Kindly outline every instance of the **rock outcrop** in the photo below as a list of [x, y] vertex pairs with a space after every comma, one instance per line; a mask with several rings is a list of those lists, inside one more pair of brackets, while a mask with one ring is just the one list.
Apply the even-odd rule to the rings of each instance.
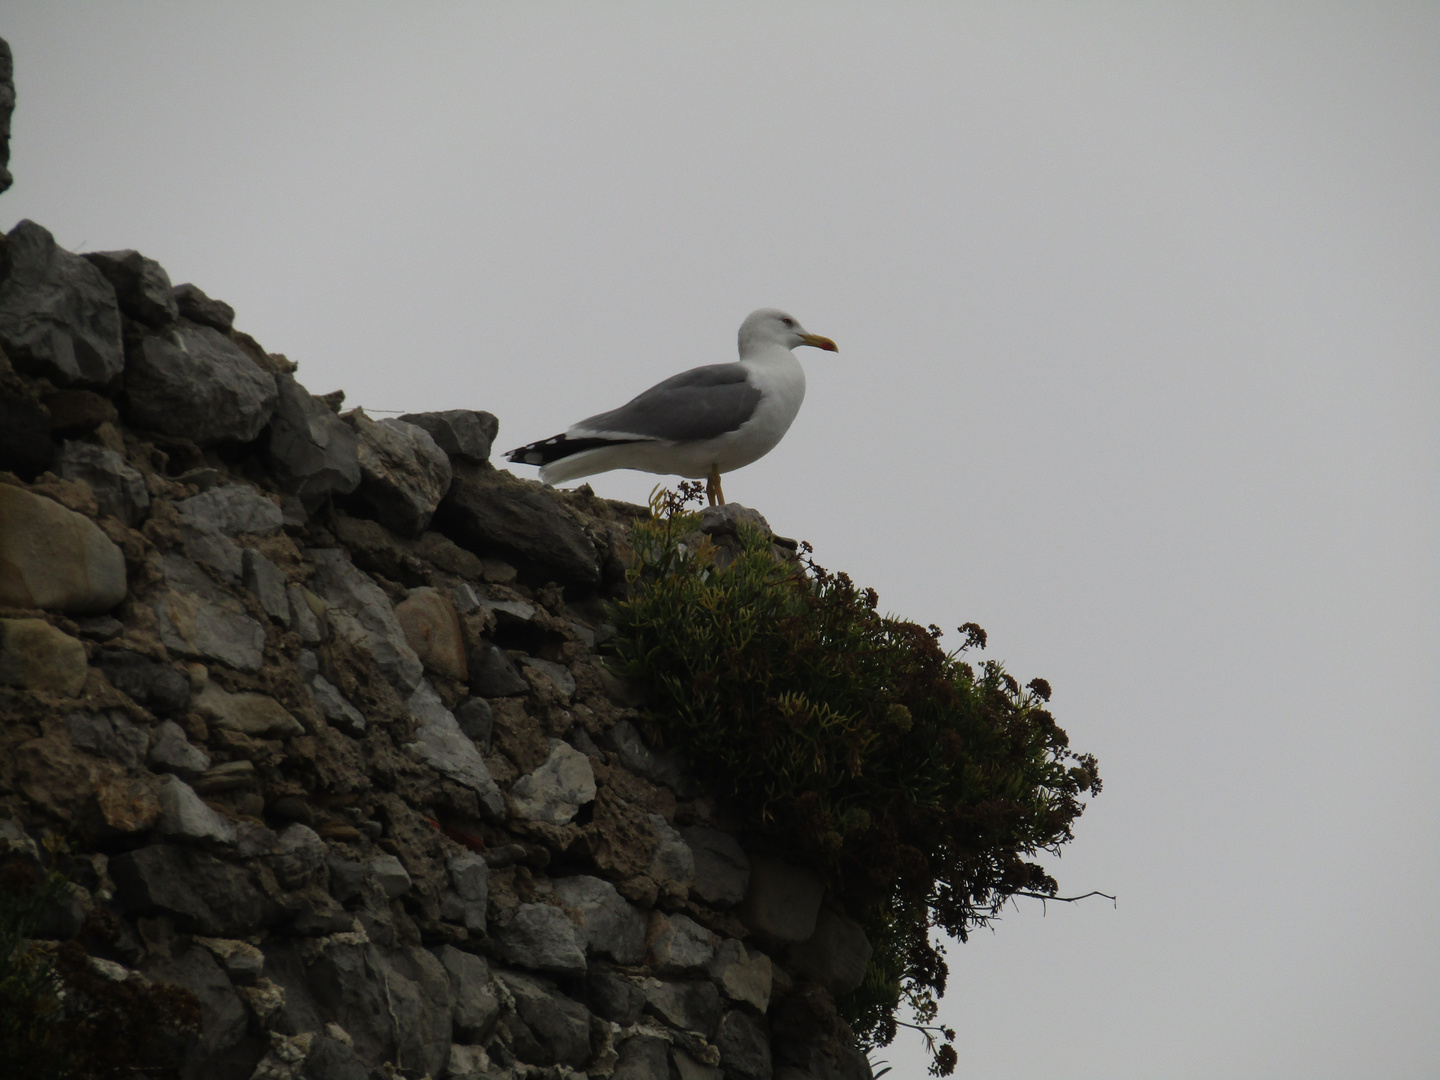
[[308, 393], [287, 363], [233, 328], [234, 312], [135, 251], [69, 254], [37, 224], [22, 221], [0, 245], [0, 507], [0, 857], [34, 859], [37, 839], [65, 836], [77, 911], [103, 911], [114, 933], [83, 940], [107, 973], [186, 986], [200, 1002], [204, 1028], [187, 1052], [183, 1075], [210, 1079], [355, 1077], [831, 1080], [871, 1075], [832, 1003], [863, 976], [870, 946], [816, 879], [773, 855], [753, 855], [676, 755], [648, 746], [631, 689], [609, 672], [594, 643], [609, 636], [604, 603], [622, 590], [632, 507], [499, 474], [486, 460], [498, 423], [484, 411], [447, 411], [376, 422]]

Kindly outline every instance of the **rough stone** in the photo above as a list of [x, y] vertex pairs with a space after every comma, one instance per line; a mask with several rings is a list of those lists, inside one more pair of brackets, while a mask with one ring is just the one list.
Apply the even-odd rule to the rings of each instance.
[[52, 436], [52, 419], [46, 408], [38, 402], [25, 398], [0, 396], [0, 469], [14, 472], [23, 482], [32, 482], [42, 473], [50, 468], [58, 452], [58, 448]]
[[337, 416], [322, 400], [313, 396], [289, 374], [276, 375], [278, 397], [265, 442], [266, 459], [285, 491], [299, 498], [307, 510], [316, 510], [329, 496], [348, 494], [360, 484], [361, 474], [358, 452], [359, 440], [354, 430]]
[[647, 949], [651, 966], [662, 973], [684, 973], [705, 969], [715, 956], [714, 935], [687, 916], [680, 914], [668, 915], [657, 910], [651, 912], [647, 933]]
[[398, 419], [424, 429], [448, 457], [479, 464], [488, 461], [494, 439], [498, 433], [499, 419], [487, 412], [464, 410], [448, 410], [403, 415]]
[[580, 932], [561, 908], [541, 903], [521, 903], [509, 925], [491, 927], [491, 933], [504, 960], [519, 967], [569, 976], [582, 975], [586, 969], [584, 946]]
[[229, 537], [211, 527], [197, 525], [182, 518], [180, 525], [180, 530], [185, 539], [186, 554], [193, 560], [219, 571], [223, 578], [232, 583], [241, 581], [244, 564], [244, 550]]
[[198, 792], [206, 795], [249, 787], [255, 782], [256, 774], [254, 763], [244, 759], [239, 759], [213, 766], [196, 779], [193, 785]]
[[88, 664], [83, 643], [39, 619], [0, 619], [0, 684], [20, 687], [64, 697], [76, 697], [83, 689], [88, 671]]
[[212, 327], [227, 334], [234, 325], [234, 308], [225, 302], [211, 298], [196, 286], [189, 282], [173, 287], [172, 294], [179, 315], [198, 323]]
[[194, 941], [209, 951], [233, 982], [239, 985], [253, 985], [260, 977], [264, 968], [265, 958], [260, 949], [250, 943], [235, 939], [198, 937]]
[[637, 981], [592, 963], [586, 975], [586, 995], [591, 1009], [597, 1014], [622, 1026], [629, 1026], [639, 1021], [645, 1002], [645, 995]]
[[223, 591], [192, 562], [173, 552], [164, 556], [162, 566], [169, 589], [156, 598], [155, 607], [160, 623], [161, 639], [167, 648], [183, 656], [217, 661], [242, 671], [257, 671], [263, 663], [264, 628], [246, 613], [240, 602]]
[[[672, 1048], [672, 1060], [678, 1080], [723, 1080], [723, 1071], [718, 1067], [705, 1064], [697, 1061], [689, 1054], [678, 1048]], [[795, 1077], [790, 1080], [808, 1080], [808, 1078]], [[777, 1080], [786, 1080], [783, 1076], [777, 1075]]]
[[[351, 1042], [326, 1035], [318, 1035], [312, 1040], [310, 1050], [305, 1060], [306, 1080], [368, 1080], [370, 1073], [361, 1061]], [[338, 1029], [338, 1025], [332, 1024], [328, 1026]]]
[[412, 888], [412, 881], [404, 866], [396, 856], [388, 854], [372, 858], [367, 865], [368, 872], [373, 874], [381, 889], [389, 899], [395, 899], [407, 893]]
[[108, 713], [76, 712], [66, 717], [66, 726], [72, 745], [115, 761], [127, 769], [134, 769], [144, 762], [149, 743], [148, 733], [131, 722], [121, 710], [112, 710]]
[[271, 857], [271, 864], [281, 885], [289, 889], [299, 889], [316, 882], [324, 876], [327, 854], [325, 843], [317, 833], [304, 824], [296, 822], [286, 827], [279, 835], [277, 845]]
[[298, 585], [290, 584], [285, 588], [290, 608], [291, 624], [305, 645], [314, 645], [323, 642], [327, 638], [328, 628], [325, 613], [328, 605], [316, 595]]
[[577, 750], [558, 739], [552, 739], [549, 757], [540, 767], [517, 780], [510, 790], [511, 805], [515, 814], [527, 820], [559, 825], [568, 823], [575, 817], [581, 806], [594, 800], [597, 791], [592, 767], [588, 758]]
[[520, 662], [522, 669], [528, 669], [541, 673], [567, 700], [576, 693], [576, 682], [568, 667], [562, 664], [526, 655]]
[[445, 677], [463, 682], [469, 679], [465, 648], [459, 616], [451, 600], [437, 589], [426, 586], [410, 589], [407, 598], [395, 607], [395, 616], [409, 644], [426, 668]]
[[196, 848], [159, 843], [111, 858], [108, 869], [117, 886], [117, 894], [128, 912], [136, 915], [158, 910], [171, 914], [184, 928], [210, 937], [244, 937], [278, 921], [282, 913], [278, 906], [253, 884], [245, 869], [220, 860]]
[[112, 383], [125, 366], [119, 309], [113, 288], [100, 271], [79, 256], [59, 248], [49, 232], [32, 221], [22, 220], [7, 236], [0, 258], [0, 346], [18, 370], [47, 378], [56, 385], [104, 387]]
[[736, 536], [740, 526], [755, 528], [768, 537], [773, 536], [773, 532], [764, 517], [757, 511], [736, 503], [726, 503], [721, 505], [706, 507], [701, 512], [700, 532], [712, 536]]
[[40, 608], [78, 614], [97, 614], [111, 610], [125, 598], [128, 587], [123, 553], [91, 521], [52, 500], [11, 485], [0, 485], [0, 604], [17, 607]]
[[769, 1039], [761, 1021], [739, 1010], [733, 1010], [724, 1014], [714, 1041], [720, 1052], [722, 1069], [726, 1080], [772, 1080], [772, 1060]]
[[219, 726], [244, 733], [253, 737], [285, 737], [304, 734], [304, 727], [278, 701], [267, 695], [247, 691], [231, 693], [212, 683], [207, 685], [192, 701], [193, 708], [214, 720]]
[[261, 553], [252, 549], [243, 549], [242, 580], [246, 588], [255, 595], [268, 615], [288, 628], [291, 621], [291, 615], [285, 574]]
[[244, 443], [254, 440], [271, 418], [278, 399], [275, 377], [258, 366], [238, 345], [212, 327], [180, 325], [159, 331], [151, 331], [129, 352], [126, 365], [125, 396], [129, 417], [138, 425], [149, 430], [189, 439], [202, 447], [228, 441]]
[[590, 1013], [584, 1006], [536, 980], [515, 973], [501, 971], [496, 974], [514, 999], [516, 1014], [528, 1030], [531, 1045], [525, 1048], [529, 1053], [521, 1053], [522, 1039], [517, 1040], [516, 1051], [518, 1056], [532, 1064], [583, 1066], [590, 1056]]
[[462, 925], [471, 933], [484, 933], [487, 925], [488, 878], [489, 868], [484, 858], [474, 852], [463, 852], [446, 857], [446, 865], [452, 886], [442, 902], [442, 917]]
[[477, 695], [487, 698], [503, 697], [526, 693], [530, 690], [529, 684], [520, 674], [515, 664], [505, 652], [489, 641], [480, 641], [470, 652], [468, 662], [471, 691]]
[[694, 871], [691, 891], [705, 903], [720, 908], [730, 907], [742, 901], [748, 888], [750, 869], [749, 859], [733, 836], [717, 830], [699, 826], [690, 826], [680, 830], [682, 838], [692, 851]]
[[498, 817], [503, 815], [505, 807], [504, 797], [492, 778], [483, 758], [473, 743], [464, 735], [457, 722], [428, 682], [422, 681], [407, 701], [407, 710], [416, 722], [414, 741], [405, 745], [405, 750], [413, 757], [455, 782], [474, 791], [487, 811]]
[[470, 697], [453, 712], [456, 719], [465, 735], [479, 747], [488, 748], [491, 738], [493, 719], [493, 710], [488, 701], [481, 697]]
[[674, 882], [680, 889], [688, 889], [693, 881], [695, 870], [693, 852], [680, 833], [667, 823], [662, 815], [650, 814], [648, 818], [657, 838], [648, 872], [650, 876], [660, 882]]
[[455, 1034], [469, 1043], [482, 1043], [489, 1037], [499, 1016], [500, 1004], [492, 986], [487, 963], [482, 957], [462, 951], [450, 945], [443, 945], [436, 951], [436, 955], [445, 969], [449, 979], [453, 1008], [452, 1016]]
[[640, 984], [649, 1011], [670, 1026], [698, 1033], [707, 1038], [713, 1034], [721, 1017], [722, 1007], [719, 993], [714, 984], [708, 981], [676, 982], [646, 977]]
[[618, 754], [625, 768], [653, 782], [666, 785], [682, 797], [694, 795], [694, 785], [674, 752], [658, 752], [647, 746], [639, 732], [629, 720], [621, 720], [607, 732], [603, 741]]
[[358, 453], [362, 480], [348, 500], [349, 505], [403, 536], [418, 537], [425, 529], [451, 483], [451, 466], [448, 458], [427, 432], [415, 425], [392, 419], [375, 422], [358, 409], [344, 415], [359, 437]]
[[352, 565], [339, 549], [308, 549], [306, 555], [318, 570], [311, 583], [327, 603], [327, 619], [337, 636], [368, 653], [385, 679], [404, 695], [411, 695], [422, 682], [423, 666], [404, 636], [385, 593], [373, 580]]
[[524, 482], [506, 472], [461, 462], [457, 464], [449, 492], [436, 512], [437, 529], [481, 555], [499, 555], [565, 583], [599, 584], [600, 574], [595, 546], [573, 515], [563, 505], [556, 495], [535, 484]]
[[339, 690], [321, 675], [315, 674], [308, 684], [314, 700], [327, 720], [345, 733], [357, 738], [362, 737], [367, 727], [367, 721], [363, 714], [346, 700]]
[[555, 894], [577, 923], [582, 943], [590, 955], [604, 955], [621, 964], [636, 965], [644, 961], [646, 923], [645, 916], [622, 897], [612, 884], [596, 877], [579, 875], [553, 879]]
[[828, 907], [822, 907], [817, 916], [815, 930], [809, 939], [788, 949], [785, 958], [787, 967], [796, 974], [819, 983], [837, 997], [855, 990], [860, 986], [872, 953], [872, 947], [860, 925], [849, 917]]
[[748, 891], [737, 913], [747, 927], [764, 940], [777, 943], [797, 943], [809, 939], [814, 932], [824, 890], [824, 883], [811, 872], [790, 865], [768, 856], [753, 856], [751, 860], [751, 873]]
[[722, 942], [708, 968], [708, 972], [728, 999], [750, 1005], [762, 1014], [768, 1009], [772, 988], [773, 969], [770, 957], [759, 950], [749, 949], [738, 939], [728, 939]]
[[666, 1040], [657, 1036], [637, 1034], [625, 1039], [620, 1045], [616, 1067], [610, 1080], [669, 1080], [669, 1045]]
[[175, 508], [182, 519], [194, 525], [230, 536], [244, 534], [268, 535], [283, 527], [283, 513], [275, 502], [248, 485], [228, 483], [175, 503]]
[[265, 1047], [250, 1035], [247, 1012], [228, 977], [208, 950], [200, 947], [190, 947], [177, 956], [149, 956], [141, 969], [146, 979], [182, 987], [194, 993], [200, 1006], [201, 1031], [198, 1039], [187, 1048], [181, 1075], [189, 1077], [204, 1075], [223, 1080], [249, 1076]]
[[180, 712], [188, 705], [191, 694], [189, 680], [173, 667], [153, 660], [129, 650], [118, 648], [105, 648], [96, 651], [94, 661], [114, 687], [160, 716], [169, 716]]
[[61, 449], [52, 469], [64, 479], [85, 481], [94, 492], [101, 515], [113, 515], [129, 526], [135, 526], [143, 520], [150, 506], [150, 496], [142, 474], [116, 452], [90, 443], [67, 441]]
[[235, 825], [205, 804], [189, 785], [174, 775], [162, 778], [159, 791], [162, 813], [154, 829], [160, 835], [187, 842], [233, 846], [238, 838]]
[[121, 311], [133, 318], [152, 326], [159, 326], [175, 321], [179, 311], [168, 275], [159, 263], [133, 250], [86, 252], [82, 257], [98, 269], [114, 288]]
[[156, 772], [171, 772], [185, 779], [191, 779], [206, 771], [211, 766], [211, 758], [204, 751], [190, 743], [183, 729], [174, 721], [166, 720], [159, 723], [148, 753], [149, 764]]

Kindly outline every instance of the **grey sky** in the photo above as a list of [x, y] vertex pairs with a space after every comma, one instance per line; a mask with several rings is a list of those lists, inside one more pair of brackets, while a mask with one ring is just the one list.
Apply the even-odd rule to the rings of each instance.
[[[1131, 1078], [1427, 1077], [1440, 1073], [1440, 738], [1437, 734], [1437, 409], [1440, 405], [1440, 7], [1434, 4], [510, 5], [57, 4], [9, 0], [0, 21], [17, 59], [11, 191], [0, 198], [0, 226], [33, 217], [74, 250], [134, 246], [238, 309], [238, 326], [300, 363], [302, 382], [380, 411], [474, 406], [499, 415], [503, 448], [551, 435], [687, 366], [733, 359], [735, 328], [753, 307], [779, 305], [840, 344], [839, 356], [803, 350], [810, 395], [787, 439], [766, 459], [725, 479], [726, 492], [880, 593], [884, 607], [925, 623], [979, 622], [1014, 673], [1052, 681], [1055, 712], [1077, 747], [1098, 753], [1106, 785], [1055, 871], [1065, 889], [1118, 892], [1120, 905], [1024, 906], [951, 953], [951, 985], [942, 1016], [959, 1029], [960, 1076]], [[655, 479], [621, 472], [592, 480], [600, 494], [642, 501]], [[904, 1038], [883, 1055], [901, 1080], [924, 1075], [916, 1042]]]

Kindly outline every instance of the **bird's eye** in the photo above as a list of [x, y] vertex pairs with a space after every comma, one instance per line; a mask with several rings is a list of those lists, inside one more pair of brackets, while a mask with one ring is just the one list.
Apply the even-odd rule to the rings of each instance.
[[784, 317], [782, 320], [785, 325], [792, 328], [794, 327], [795, 323], [793, 319], [789, 317]]

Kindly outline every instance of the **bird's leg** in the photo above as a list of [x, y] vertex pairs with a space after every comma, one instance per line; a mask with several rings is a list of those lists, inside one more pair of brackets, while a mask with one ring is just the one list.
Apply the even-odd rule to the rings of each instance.
[[725, 502], [721, 486], [721, 477], [717, 466], [713, 466], [707, 478], [706, 492], [709, 506], [721, 505]]

